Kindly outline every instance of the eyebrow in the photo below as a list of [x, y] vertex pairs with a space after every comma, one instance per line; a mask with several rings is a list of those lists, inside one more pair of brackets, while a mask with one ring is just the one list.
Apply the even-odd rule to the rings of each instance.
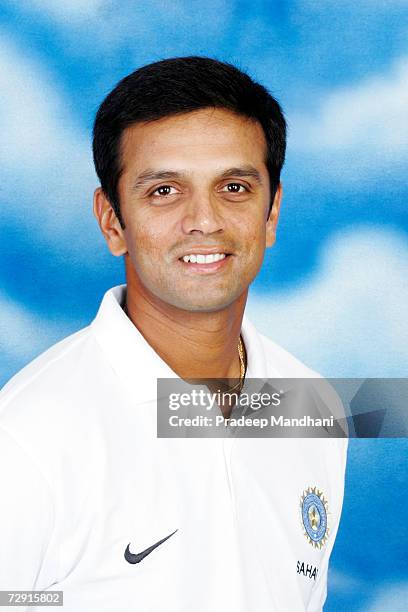
[[[158, 180], [161, 180], [186, 178], [188, 174], [185, 172], [181, 172], [163, 169], [164, 170], [154, 170], [148, 169], [139, 175], [138, 175], [133, 185], [132, 190], [138, 190], [148, 183]], [[244, 178], [253, 178], [258, 184], [262, 184], [262, 179], [259, 171], [251, 165], [246, 165], [239, 167], [232, 167], [225, 170], [220, 173], [217, 178], [222, 179], [234, 176]]]

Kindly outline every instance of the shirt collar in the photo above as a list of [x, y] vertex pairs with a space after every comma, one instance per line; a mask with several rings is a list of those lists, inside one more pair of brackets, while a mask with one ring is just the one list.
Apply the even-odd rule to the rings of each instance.
[[130, 391], [138, 403], [150, 401], [157, 396], [157, 378], [173, 378], [178, 376], [160, 357], [149, 344], [124, 312], [122, 308], [126, 294], [126, 285], [121, 285], [112, 288], [105, 293], [97, 314], [91, 325], [92, 330], [100, 346], [115, 372]]
[[[111, 366], [140, 404], [155, 399], [157, 395], [157, 378], [173, 378], [178, 376], [154, 350], [124, 312], [122, 308], [126, 295], [126, 284], [114, 287], [106, 292], [101, 303], [97, 314], [91, 325], [91, 329], [99, 345], [103, 351]], [[266, 378], [267, 374], [266, 362], [263, 345], [255, 328], [244, 315], [241, 331], [247, 354], [247, 378]]]

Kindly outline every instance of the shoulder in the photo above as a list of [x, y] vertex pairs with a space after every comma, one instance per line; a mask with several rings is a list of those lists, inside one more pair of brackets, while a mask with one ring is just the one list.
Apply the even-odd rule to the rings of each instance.
[[84, 401], [88, 394], [87, 389], [97, 387], [101, 367], [99, 363], [103, 357], [88, 326], [55, 344], [31, 362], [13, 377], [3, 388], [0, 393], [0, 426], [18, 439], [29, 439], [46, 437], [51, 431], [62, 438], [65, 430], [70, 429], [72, 423], [81, 419], [85, 422], [89, 402]]
[[[8, 382], [0, 393], [0, 429], [16, 443], [22, 454], [27, 456], [48, 480], [56, 485], [65, 465], [81, 464], [85, 458], [89, 464], [89, 456], [100, 447], [113, 402], [111, 395], [116, 395], [115, 379], [90, 327], [86, 327], [51, 347], [24, 368]], [[75, 444], [75, 453], [71, 452]]]
[[87, 343], [89, 335], [88, 328], [84, 328], [56, 343], [33, 360], [23, 368], [7, 382], [0, 392], [0, 415], [6, 409], [9, 403], [22, 394], [26, 396], [31, 392], [43, 387], [43, 391], [48, 391], [53, 384], [58, 385], [58, 381], [59, 377], [66, 377], [69, 372], [77, 362], [78, 357], [84, 347]]

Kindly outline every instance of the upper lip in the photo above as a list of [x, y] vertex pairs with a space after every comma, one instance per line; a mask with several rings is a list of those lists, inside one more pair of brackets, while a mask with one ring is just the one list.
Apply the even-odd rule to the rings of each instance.
[[188, 249], [184, 250], [178, 258], [181, 258], [187, 255], [196, 254], [207, 255], [220, 253], [221, 254], [223, 253], [227, 255], [231, 255], [231, 252], [222, 247], [194, 247], [194, 246]]

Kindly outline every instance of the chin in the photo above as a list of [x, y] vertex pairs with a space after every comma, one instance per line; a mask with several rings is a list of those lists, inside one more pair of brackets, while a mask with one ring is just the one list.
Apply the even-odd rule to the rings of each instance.
[[229, 298], [219, 299], [209, 298], [208, 300], [202, 299], [202, 295], [200, 301], [196, 300], [192, 301], [181, 300], [172, 304], [176, 307], [189, 312], [201, 312], [203, 313], [207, 312], [209, 313], [214, 312], [221, 311], [227, 308], [235, 301], [236, 301], [238, 296], [234, 296]]
[[181, 310], [192, 313], [197, 312], [207, 313], [221, 311], [229, 307], [241, 297], [246, 291], [246, 287], [206, 287], [204, 282], [201, 286], [167, 287], [165, 292], [161, 286], [160, 291], [150, 289], [151, 293], [161, 300], [163, 304]]

